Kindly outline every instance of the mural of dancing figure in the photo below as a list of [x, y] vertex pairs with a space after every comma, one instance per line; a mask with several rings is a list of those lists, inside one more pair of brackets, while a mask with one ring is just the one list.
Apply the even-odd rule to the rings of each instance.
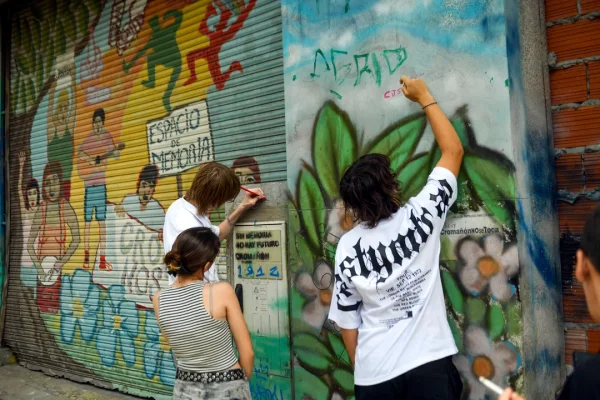
[[[56, 162], [50, 162], [44, 167], [42, 195], [43, 200], [35, 213], [27, 244], [27, 250], [38, 272], [37, 296], [36, 301], [41, 312], [52, 313], [57, 313], [59, 308], [60, 280], [61, 271], [66, 262], [70, 259], [80, 243], [80, 235], [77, 217], [69, 201], [65, 199], [63, 195], [61, 178], [63, 173], [60, 163]], [[70, 231], [71, 240], [67, 248], [67, 227]]]
[[[132, 60], [128, 64], [123, 58], [123, 69], [127, 74], [136, 61], [147, 53], [147, 79], [141, 84], [148, 88], [155, 88], [156, 75], [156, 67], [161, 66], [168, 68], [172, 68], [171, 76], [166, 90], [163, 96], [163, 104], [168, 113], [171, 109], [170, 98], [182, 68], [181, 56], [176, 38], [177, 31], [183, 20], [183, 14], [177, 10], [169, 10], [162, 17], [162, 26], [158, 16], [154, 16], [150, 18], [149, 22], [152, 32], [150, 37], [146, 45], [136, 53]], [[166, 24], [170, 19], [174, 19], [171, 24]]]

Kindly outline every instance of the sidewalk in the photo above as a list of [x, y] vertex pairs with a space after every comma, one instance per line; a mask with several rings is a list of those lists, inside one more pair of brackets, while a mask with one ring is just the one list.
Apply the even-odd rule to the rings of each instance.
[[72, 400], [107, 400], [111, 399], [128, 400], [140, 400], [140, 398], [121, 394], [120, 392], [101, 389], [89, 384], [81, 384], [65, 379], [51, 377], [39, 372], [31, 371], [17, 364], [0, 366], [0, 400], [63, 400], [67, 399]]

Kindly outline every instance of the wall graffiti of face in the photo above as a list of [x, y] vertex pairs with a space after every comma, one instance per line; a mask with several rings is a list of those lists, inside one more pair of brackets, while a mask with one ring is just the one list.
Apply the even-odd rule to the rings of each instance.
[[28, 190], [27, 191], [27, 200], [30, 208], [35, 208], [38, 204], [38, 189], [36, 188], [32, 188]]
[[142, 206], [146, 206], [152, 198], [155, 192], [156, 187], [154, 183], [142, 180], [139, 187], [138, 192], [139, 201]]
[[93, 121], [93, 132], [96, 134], [100, 134], [102, 131], [104, 124], [101, 117], [97, 116], [99, 117], [95, 117]]
[[253, 174], [255, 173], [249, 168], [247, 167], [237, 167], [239, 168], [235, 168], [235, 173], [238, 177], [242, 185], [257, 183], [255, 178]]
[[60, 180], [58, 174], [51, 174], [46, 177], [44, 184], [47, 197], [51, 202], [55, 201], [58, 199], [60, 192]]
[[68, 115], [69, 105], [67, 101], [62, 101], [58, 104], [57, 109], [57, 117], [60, 124], [65, 124], [67, 121]]

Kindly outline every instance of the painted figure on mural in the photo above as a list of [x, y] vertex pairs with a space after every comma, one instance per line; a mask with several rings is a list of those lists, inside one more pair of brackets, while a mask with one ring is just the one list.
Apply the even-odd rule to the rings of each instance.
[[171, 109], [170, 98], [182, 68], [181, 55], [176, 38], [177, 31], [183, 20], [183, 14], [177, 10], [169, 10], [162, 17], [162, 21], [159, 21], [159, 17], [155, 15], [150, 18], [149, 23], [151, 30], [151, 34], [146, 45], [136, 53], [132, 60], [128, 63], [123, 58], [123, 69], [127, 74], [136, 61], [147, 53], [147, 79], [141, 83], [148, 88], [154, 88], [156, 79], [156, 67], [161, 66], [168, 68], [173, 68], [171, 74], [167, 88], [163, 96], [163, 104], [168, 113]]
[[110, 28], [108, 42], [109, 46], [116, 48], [118, 54], [123, 56], [123, 53], [137, 36], [144, 22], [144, 13], [147, 1], [145, 0], [114, 0], [111, 12], [110, 21]]
[[158, 232], [158, 237], [162, 242], [162, 234], [165, 211], [161, 204], [153, 197], [159, 177], [159, 170], [157, 166], [153, 164], [148, 164], [142, 168], [137, 181], [136, 190], [136, 194], [129, 194], [124, 197], [121, 203], [115, 206], [115, 211], [120, 218], [128, 215], [144, 225], [149, 229]]
[[[61, 271], [66, 262], [70, 259], [80, 243], [79, 225], [76, 214], [68, 200], [64, 197], [62, 182], [63, 171], [60, 163], [54, 161], [47, 164], [44, 169], [42, 186], [42, 196], [43, 200], [36, 210], [27, 244], [27, 251], [38, 272], [37, 296], [36, 300], [40, 311], [48, 313], [57, 313], [59, 308], [60, 280]], [[70, 231], [71, 240], [67, 249], [67, 227]]]
[[[20, 211], [21, 215], [23, 245], [26, 245], [31, 229], [32, 222], [40, 203], [40, 190], [38, 182], [35, 178], [30, 178], [25, 187], [23, 187], [24, 173], [24, 169], [27, 156], [26, 152], [19, 152], [19, 168], [18, 187]], [[35, 269], [32, 259], [26, 249], [23, 250], [21, 260], [21, 279], [25, 282], [34, 281], [31, 283], [35, 286], [37, 273], [34, 273]]]
[[[216, 88], [222, 90], [234, 71], [243, 72], [243, 67], [239, 61], [232, 62], [228, 69], [223, 74], [220, 63], [219, 55], [224, 44], [233, 39], [238, 32], [243, 26], [250, 13], [256, 4], [256, 0], [249, 0], [248, 4], [244, 4], [243, 0], [236, 1], [234, 9], [238, 10], [236, 19], [230, 23], [233, 13], [228, 6], [224, 4], [221, 0], [215, 0], [209, 4], [204, 18], [199, 27], [200, 34], [209, 38], [209, 46], [190, 51], [187, 55], [187, 62], [190, 72], [190, 76], [184, 85], [188, 85], [197, 81], [195, 62], [199, 59], [205, 59], [208, 63], [210, 73]], [[219, 15], [219, 19], [214, 26], [213, 30], [209, 29], [208, 24], [209, 19]], [[218, 6], [218, 11], [214, 4]]]
[[100, 257], [99, 269], [111, 271], [113, 266], [106, 259], [106, 213], [107, 207], [106, 184], [106, 176], [107, 160], [111, 157], [118, 158], [125, 145], [120, 142], [116, 147], [110, 133], [104, 129], [105, 119], [105, 111], [101, 108], [95, 110], [93, 116], [93, 131], [80, 146], [78, 153], [78, 168], [80, 177], [84, 180], [85, 191], [84, 196], [84, 218], [85, 222], [84, 243], [84, 259], [83, 268], [90, 269], [89, 258], [90, 260], [89, 245], [91, 223], [94, 216], [99, 225], [100, 232], [98, 250]]
[[261, 183], [261, 177], [260, 170], [259, 166], [254, 157], [250, 156], [243, 156], [236, 159], [233, 163], [231, 168], [239, 179], [241, 184], [244, 185], [257, 183]]
[[59, 91], [57, 102], [55, 108], [55, 94], [57, 81], [53, 79], [50, 89], [47, 115], [48, 121], [47, 128], [48, 148], [47, 146], [48, 162], [59, 162], [62, 168], [63, 176], [61, 176], [63, 196], [67, 201], [70, 200], [71, 178], [73, 167], [73, 138], [76, 118], [75, 95], [76, 82], [74, 65], [70, 70], [71, 90], [72, 101], [70, 101], [69, 94], [69, 90], [65, 88]]

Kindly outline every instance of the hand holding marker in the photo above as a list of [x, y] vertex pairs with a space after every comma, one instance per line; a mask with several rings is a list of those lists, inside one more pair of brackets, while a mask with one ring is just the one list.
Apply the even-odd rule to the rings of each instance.
[[491, 381], [487, 379], [480, 375], [479, 380], [486, 388], [487, 388], [494, 393], [498, 395], [502, 395], [504, 391], [502, 388], [495, 384]]
[[479, 381], [489, 390], [499, 396], [497, 400], [525, 400], [521, 396], [514, 392], [510, 387], [504, 390], [500, 387], [489, 380], [483, 377], [479, 377]]
[[256, 197], [258, 197], [262, 199], [262, 200], [266, 200], [266, 196], [262, 195], [259, 194], [255, 192], [250, 190], [251, 189], [246, 188], [243, 186], [241, 186], [241, 189], [250, 194]]

